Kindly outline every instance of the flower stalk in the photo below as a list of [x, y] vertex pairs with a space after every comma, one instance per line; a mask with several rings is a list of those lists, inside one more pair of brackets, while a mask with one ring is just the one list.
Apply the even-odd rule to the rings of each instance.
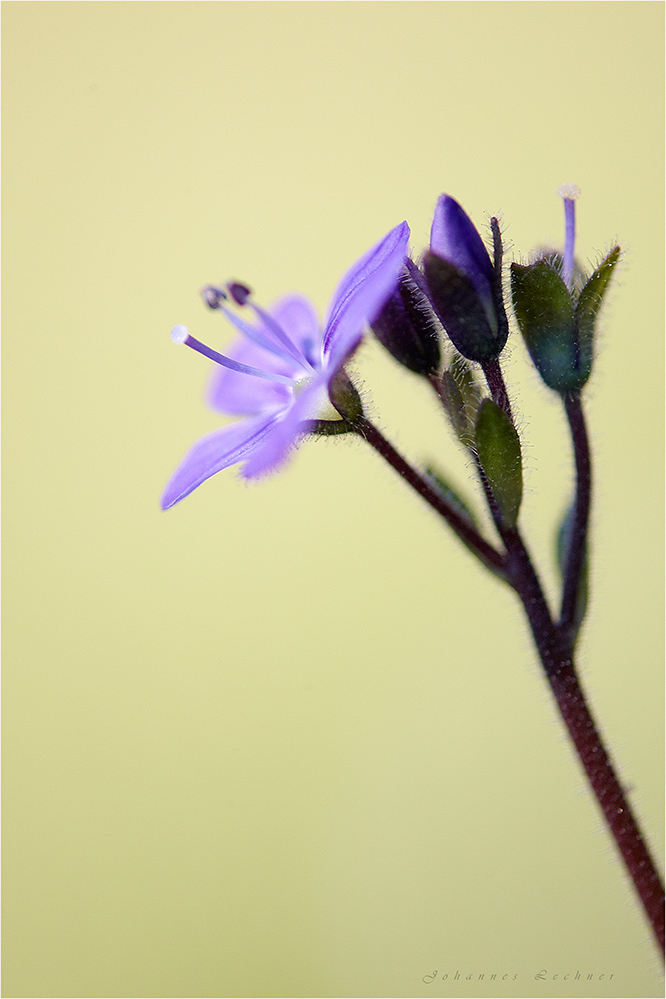
[[482, 368], [485, 377], [493, 400], [499, 408], [503, 410], [513, 423], [513, 418], [507, 388], [504, 379], [499, 359], [494, 359], [483, 363]]
[[546, 677], [581, 764], [639, 896], [659, 947], [664, 953], [664, 890], [660, 875], [612, 763], [586, 699], [576, 671], [570, 629], [552, 621], [540, 584], [518, 531], [504, 537], [507, 547], [509, 580], [522, 602]]

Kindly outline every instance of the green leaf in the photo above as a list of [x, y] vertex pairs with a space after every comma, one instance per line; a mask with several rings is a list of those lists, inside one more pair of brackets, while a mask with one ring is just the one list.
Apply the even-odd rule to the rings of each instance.
[[456, 434], [462, 440], [469, 432], [469, 422], [466, 415], [464, 401], [459, 387], [451, 371], [446, 369], [442, 374], [440, 383], [441, 391], [441, 398]]
[[493, 495], [501, 518], [505, 527], [512, 528], [516, 526], [522, 498], [522, 459], [519, 437], [509, 417], [491, 399], [484, 399], [479, 409], [476, 422], [476, 446], [478, 457]]
[[471, 526], [476, 528], [477, 524], [476, 519], [469, 505], [450, 484], [437, 468], [430, 464], [425, 467], [424, 472], [426, 477], [430, 482], [442, 495], [461, 517]]

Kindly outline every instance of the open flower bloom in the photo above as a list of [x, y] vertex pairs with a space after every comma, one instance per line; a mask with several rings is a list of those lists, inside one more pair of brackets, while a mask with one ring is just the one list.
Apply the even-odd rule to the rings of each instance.
[[340, 282], [332, 298], [323, 331], [310, 301], [298, 295], [284, 297], [268, 313], [249, 302], [257, 317], [252, 325], [222, 308], [242, 335], [223, 356], [191, 337], [184, 325], [173, 328], [172, 339], [189, 345], [219, 363], [209, 394], [209, 403], [220, 412], [245, 417], [240, 421], [216, 430], [203, 437], [189, 450], [169, 481], [161, 500], [163, 510], [171, 507], [213, 474], [241, 461], [245, 463], [241, 473], [247, 478], [257, 477], [281, 467], [296, 439], [303, 434], [303, 422], [327, 416], [331, 409], [329, 389], [334, 378], [361, 340], [367, 324], [375, 318], [397, 283], [407, 252], [409, 226], [402, 222], [353, 265]]

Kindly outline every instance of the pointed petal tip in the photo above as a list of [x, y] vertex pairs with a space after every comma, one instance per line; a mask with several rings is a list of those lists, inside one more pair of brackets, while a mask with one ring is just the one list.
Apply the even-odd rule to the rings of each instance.
[[160, 498], [160, 509], [164, 511], [168, 510], [178, 503], [179, 499], [184, 498], [185, 494], [179, 495], [170, 487], [172, 483], [168, 483]]
[[403, 221], [387, 234], [386, 241], [389, 242], [392, 236], [396, 247], [404, 245], [403, 252], [405, 256], [407, 253], [407, 245], [409, 241], [411, 233], [410, 227], [407, 221]]
[[490, 283], [493, 278], [493, 266], [484, 243], [476, 227], [469, 216], [458, 202], [447, 194], [442, 194], [438, 200], [431, 227], [430, 248], [431, 252], [452, 264], [466, 276], [475, 286], [482, 297], [490, 302], [491, 296]]
[[440, 213], [457, 210], [463, 212], [464, 210], [459, 202], [454, 198], [446, 193], [442, 193], [437, 200], [435, 211]]
[[251, 457], [254, 451], [259, 449], [269, 435], [276, 419], [276, 412], [244, 419], [217, 429], [204, 436], [191, 447], [171, 477], [162, 495], [161, 502], [162, 509], [168, 509], [183, 499], [214, 474]]
[[437, 220], [442, 225], [456, 223], [464, 226], [466, 222], [475, 229], [470, 218], [458, 201], [450, 195], [444, 193], [439, 196], [436, 204], [433, 223], [433, 229]]

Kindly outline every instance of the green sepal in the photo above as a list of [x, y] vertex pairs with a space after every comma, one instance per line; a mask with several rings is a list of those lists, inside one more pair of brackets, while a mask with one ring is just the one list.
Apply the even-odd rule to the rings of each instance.
[[505, 412], [490, 399], [484, 399], [480, 406], [476, 422], [476, 448], [479, 460], [495, 501], [499, 515], [505, 527], [513, 529], [516, 525], [522, 499], [522, 457], [519, 437], [510, 419]]
[[621, 251], [617, 245], [606, 257], [589, 278], [581, 291], [575, 310], [575, 318], [582, 345], [586, 340], [590, 341], [589, 353], [593, 352], [591, 345], [594, 334], [596, 322], [601, 306], [615, 267], [619, 259]]
[[590, 375], [592, 358], [591, 341], [585, 353], [581, 350], [574, 309], [569, 290], [556, 269], [545, 259], [526, 266], [513, 263], [511, 267], [511, 280], [514, 311], [522, 334], [533, 362], [546, 385], [559, 392], [582, 388]]
[[354, 427], [345, 420], [341, 418], [336, 420], [316, 419], [302, 422], [301, 426], [303, 433], [309, 433], [318, 436], [334, 436], [354, 432]]
[[[570, 547], [574, 516], [574, 507], [570, 506], [565, 513], [556, 535], [556, 555], [558, 567], [563, 581], [565, 576]], [[581, 577], [578, 588], [573, 624], [574, 628], [574, 636], [578, 633], [587, 612], [589, 592], [589, 565], [586, 551], [581, 572]]]
[[517, 320], [531, 357], [544, 382], [551, 388], [561, 393], [580, 391], [590, 377], [593, 362], [595, 325], [605, 293], [620, 255], [620, 247], [615, 247], [601, 263], [584, 285], [577, 299], [573, 297], [560, 275], [554, 260], [543, 259], [528, 266], [511, 264], [511, 277], [513, 304]]
[[434, 308], [453, 344], [464, 357], [483, 364], [497, 358], [505, 346], [508, 333], [508, 325], [499, 332], [494, 332], [489, 321], [488, 314], [474, 285], [460, 270], [448, 261], [428, 251], [425, 255], [423, 263], [426, 280]]
[[357, 390], [342, 367], [337, 372], [329, 385], [329, 397], [334, 407], [346, 421], [352, 424], [364, 415], [362, 400]]

